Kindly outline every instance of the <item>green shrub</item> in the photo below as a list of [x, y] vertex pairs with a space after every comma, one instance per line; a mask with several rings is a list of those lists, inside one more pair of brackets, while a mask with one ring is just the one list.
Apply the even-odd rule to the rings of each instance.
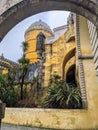
[[14, 107], [16, 105], [17, 99], [17, 91], [15, 91], [14, 86], [14, 77], [12, 73], [10, 74], [12, 75], [9, 75], [10, 72], [12, 72], [12, 70], [10, 71], [9, 69], [9, 73], [6, 74], [0, 74], [0, 99], [4, 102], [5, 102], [7, 107]]
[[74, 109], [78, 109], [82, 108], [82, 103], [81, 94], [79, 88], [77, 87], [73, 84], [68, 84], [64, 81], [59, 79], [61, 78], [60, 77], [55, 75], [55, 77], [54, 75], [51, 81], [53, 82], [50, 82], [48, 87], [47, 88], [47, 94], [44, 101], [44, 107], [49, 108], [59, 108]]

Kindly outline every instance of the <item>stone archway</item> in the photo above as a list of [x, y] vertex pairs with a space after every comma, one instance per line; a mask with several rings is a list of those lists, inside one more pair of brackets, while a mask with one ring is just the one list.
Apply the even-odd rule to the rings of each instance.
[[76, 71], [76, 65], [74, 64], [72, 64], [67, 71], [66, 76], [66, 81], [67, 83], [71, 83], [76, 84], [76, 80], [75, 73], [76, 75], [75, 69]]
[[[98, 1], [96, 0], [0, 0], [0, 40], [2, 40], [5, 35], [6, 35], [8, 31], [18, 23], [24, 19], [30, 16], [44, 11], [57, 10], [62, 10], [71, 11], [83, 16], [89, 19], [97, 28], [98, 30]], [[97, 98], [96, 98], [98, 94], [98, 90], [96, 86], [98, 86], [96, 82], [96, 84], [93, 88], [92, 85], [93, 86], [91, 82], [90, 80], [90, 82], [92, 86], [89, 87], [87, 87], [88, 96], [89, 102], [88, 101], [89, 106], [87, 110], [83, 111], [77, 111], [73, 110], [69, 111], [57, 111], [59, 110], [53, 111], [51, 109], [48, 116], [48, 111], [41, 111], [38, 115], [36, 119], [40, 119], [38, 121], [42, 122], [41, 123], [40, 125], [43, 126], [41, 125], [48, 127], [54, 127], [58, 128], [58, 127], [63, 129], [67, 128], [68, 129], [87, 129], [98, 128], [98, 118], [97, 114], [98, 108], [98, 102]], [[45, 116], [49, 118], [49, 121], [48, 120], [47, 123], [43, 120], [41, 118], [40, 114], [42, 114], [43, 112]], [[85, 87], [82, 87], [83, 95], [85, 98]], [[72, 50], [73, 54], [75, 53], [75, 49]], [[32, 115], [31, 113], [31, 117], [28, 116], [30, 120], [30, 117], [32, 120]], [[55, 118], [56, 117], [57, 118], [57, 122], [55, 122]], [[92, 64], [92, 70], [94, 67], [92, 62]], [[49, 126], [49, 122], [50, 122], [50, 125], [52, 124], [52, 126], [50, 126]], [[64, 61], [66, 63], [68, 59]], [[87, 66], [87, 68], [89, 72], [89, 68]], [[11, 111], [11, 117], [12, 115], [12, 109]], [[24, 115], [24, 111], [22, 116], [23, 117]], [[91, 91], [90, 88], [90, 87], [92, 87]], [[56, 115], [54, 117], [53, 115], [55, 114]], [[97, 29], [97, 33], [98, 35], [98, 31]], [[54, 119], [54, 120], [50, 120], [50, 119]], [[33, 122], [31, 121], [29, 120], [29, 122]], [[59, 121], [59, 125], [58, 125], [58, 121]], [[85, 77], [88, 78], [88, 76]], [[92, 81], [95, 82], [95, 81], [96, 80]], [[81, 57], [84, 58], [86, 57]], [[91, 75], [94, 76], [96, 75]], [[15, 122], [17, 121], [16, 119]], [[94, 99], [94, 103], [93, 101]], [[78, 118], [78, 122], [77, 120]]]
[[66, 64], [69, 60], [70, 59], [74, 56], [75, 56], [75, 48], [73, 48], [73, 49], [69, 51], [69, 53], [65, 56], [62, 66], [62, 70], [63, 68], [62, 73], [62, 79], [64, 79], [65, 71], [64, 71]]
[[98, 26], [98, 17], [97, 19], [98, 13], [98, 2], [95, 0], [77, 0], [44, 0], [8, 0], [1, 0], [0, 3], [0, 21], [0, 40], [4, 39], [3, 38], [10, 29], [18, 23], [24, 19], [30, 16], [41, 12], [53, 10], [62, 10], [71, 11], [76, 13], [80, 15], [82, 15], [87, 18], [91, 21], [97, 26]]

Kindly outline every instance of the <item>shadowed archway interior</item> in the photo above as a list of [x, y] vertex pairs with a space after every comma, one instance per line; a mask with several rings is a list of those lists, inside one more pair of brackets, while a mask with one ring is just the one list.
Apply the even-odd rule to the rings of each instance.
[[75, 64], [71, 66], [68, 70], [66, 74], [66, 81], [67, 83], [71, 83], [76, 85], [76, 81], [75, 74], [76, 69]]

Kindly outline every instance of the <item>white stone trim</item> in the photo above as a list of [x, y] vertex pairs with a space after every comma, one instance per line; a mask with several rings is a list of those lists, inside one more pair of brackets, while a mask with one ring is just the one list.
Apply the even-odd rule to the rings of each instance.
[[79, 17], [80, 16], [76, 15], [76, 47], [78, 59], [79, 72], [80, 82], [80, 88], [82, 97], [83, 107], [83, 108], [87, 108], [87, 102], [86, 89], [85, 82], [84, 73], [84, 69], [83, 65], [82, 58], [79, 57], [82, 57], [81, 51], [80, 38], [80, 34], [79, 21]]

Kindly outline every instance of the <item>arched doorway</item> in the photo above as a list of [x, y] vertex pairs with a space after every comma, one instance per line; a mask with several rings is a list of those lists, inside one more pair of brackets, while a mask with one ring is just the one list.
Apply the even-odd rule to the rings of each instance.
[[74, 56], [75, 56], [75, 48], [73, 48], [73, 49], [69, 51], [69, 53], [65, 56], [62, 67], [63, 71], [62, 69], [62, 78], [64, 81], [65, 77], [65, 68], [66, 64], [69, 60], [70, 59]]
[[75, 73], [76, 69], [76, 68], [75, 64], [71, 66], [70, 67], [67, 72], [66, 75], [66, 81], [67, 83], [71, 83], [76, 85], [76, 80], [75, 75], [76, 71]]

